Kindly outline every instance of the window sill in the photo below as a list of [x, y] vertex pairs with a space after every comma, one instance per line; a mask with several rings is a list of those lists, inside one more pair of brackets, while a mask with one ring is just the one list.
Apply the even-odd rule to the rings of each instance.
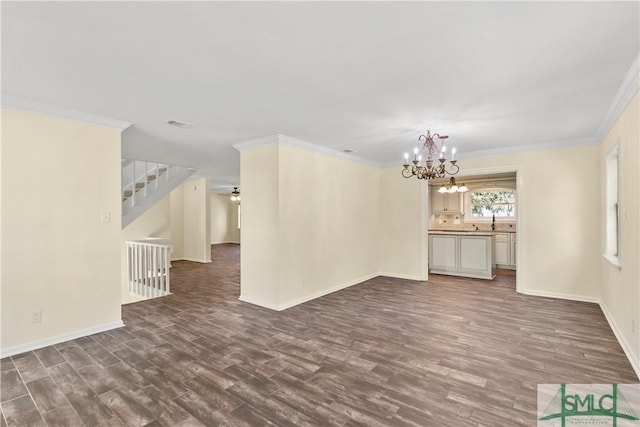
[[[471, 218], [467, 219], [465, 216], [464, 221], [464, 223], [490, 223], [492, 222], [492, 218], [486, 217], [481, 217]], [[516, 224], [516, 219], [514, 218], [500, 218], [496, 217], [496, 221], [495, 219], [496, 224]]]
[[621, 264], [620, 259], [618, 256], [614, 256], [606, 254], [603, 254], [603, 257], [611, 264], [619, 269], [621, 269], [622, 265]]

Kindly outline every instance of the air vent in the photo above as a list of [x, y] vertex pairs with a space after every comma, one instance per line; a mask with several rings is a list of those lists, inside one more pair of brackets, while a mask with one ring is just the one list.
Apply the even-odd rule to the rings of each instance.
[[168, 120], [166, 123], [170, 125], [178, 127], [183, 129], [187, 129], [195, 127], [195, 125], [190, 124], [183, 122], [175, 120]]

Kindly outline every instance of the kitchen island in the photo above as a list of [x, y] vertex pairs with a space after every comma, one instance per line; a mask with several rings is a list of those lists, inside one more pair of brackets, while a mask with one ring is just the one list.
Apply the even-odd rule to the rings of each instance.
[[458, 232], [444, 231], [429, 231], [429, 272], [435, 274], [441, 274], [484, 279], [490, 280], [495, 278], [496, 265], [495, 260], [495, 249], [492, 231], [462, 231]]

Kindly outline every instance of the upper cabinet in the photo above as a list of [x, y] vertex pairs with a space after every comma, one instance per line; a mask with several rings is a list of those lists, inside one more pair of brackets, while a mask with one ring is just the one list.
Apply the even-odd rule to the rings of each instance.
[[438, 193], [436, 189], [432, 189], [431, 196], [431, 200], [432, 212], [435, 214], [464, 214], [463, 193]]

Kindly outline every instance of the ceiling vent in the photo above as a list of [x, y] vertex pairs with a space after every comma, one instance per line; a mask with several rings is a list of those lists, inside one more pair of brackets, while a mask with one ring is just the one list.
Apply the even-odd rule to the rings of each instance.
[[187, 129], [195, 127], [195, 125], [190, 124], [183, 122], [182, 122], [175, 120], [168, 120], [166, 123], [170, 125], [184, 129]]

